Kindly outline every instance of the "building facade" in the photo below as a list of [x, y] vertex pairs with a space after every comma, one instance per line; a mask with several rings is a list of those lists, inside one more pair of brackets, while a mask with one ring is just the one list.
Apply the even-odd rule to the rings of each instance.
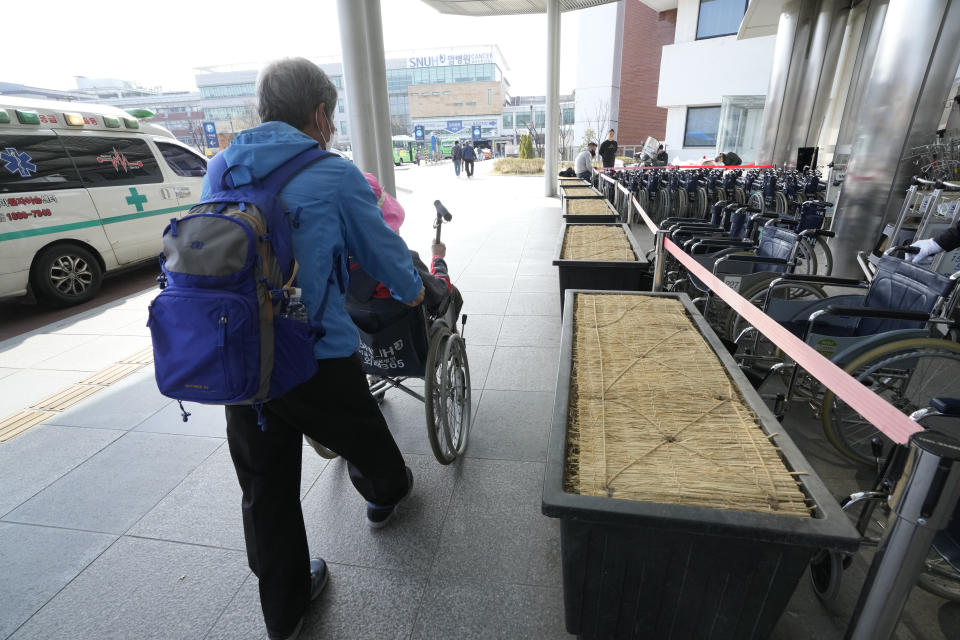
[[758, 149], [764, 102], [771, 70], [775, 35], [739, 40], [736, 36], [748, 5], [748, 0], [624, 0], [581, 11], [576, 109], [576, 140], [581, 145], [588, 131], [602, 140], [607, 129], [614, 128], [623, 155], [636, 154], [649, 136], [664, 143], [671, 161], [694, 162], [722, 151], [735, 151], [746, 161], [752, 161]]

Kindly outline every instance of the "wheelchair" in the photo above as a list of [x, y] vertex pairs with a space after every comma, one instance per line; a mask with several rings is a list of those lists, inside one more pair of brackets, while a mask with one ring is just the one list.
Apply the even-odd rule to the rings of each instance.
[[[472, 398], [470, 374], [465, 340], [457, 325], [459, 319], [461, 329], [466, 325], [467, 315], [457, 316], [455, 296], [451, 294], [445, 307], [434, 316], [427, 312], [425, 305], [403, 308], [398, 315], [391, 316], [388, 324], [368, 332], [359, 327], [360, 347], [359, 353], [372, 395], [381, 403], [389, 389], [396, 389], [424, 403], [428, 439], [436, 460], [443, 465], [450, 464], [465, 452], [472, 418]], [[437, 216], [434, 225], [439, 243], [441, 225], [453, 218], [440, 202], [436, 200]], [[327, 458], [337, 457], [335, 453], [310, 440], [311, 444], [320, 455]], [[423, 395], [404, 383], [412, 379], [423, 379]]]
[[[909, 451], [908, 446], [896, 444], [891, 447], [884, 463], [878, 465], [878, 474], [870, 490], [857, 492], [841, 499], [841, 507], [852, 519], [864, 546], [877, 546], [884, 533], [890, 511], [889, 501], [905, 468]], [[953, 602], [960, 602], [960, 504], [954, 510], [952, 518], [946, 528], [938, 533], [926, 555], [923, 570], [917, 581], [917, 586], [932, 594]], [[844, 570], [850, 566], [853, 556], [843, 552], [822, 549], [810, 562], [810, 578], [815, 594], [824, 604], [831, 604], [839, 594]], [[910, 418], [922, 426], [932, 418], [946, 424], [936, 424], [938, 429], [955, 434], [960, 433], [960, 425], [956, 419], [960, 417], [960, 399], [939, 397], [931, 399], [930, 406], [912, 413]], [[877, 459], [881, 460], [882, 442], [875, 438], [871, 444]], [[944, 421], [951, 418], [949, 425]]]
[[[929, 405], [932, 397], [952, 395], [960, 378], [960, 345], [950, 338], [955, 322], [953, 315], [960, 297], [960, 272], [947, 276], [899, 258], [894, 254], [915, 251], [912, 247], [894, 247], [877, 262], [877, 272], [871, 282], [832, 277], [783, 274], [750, 301], [759, 304], [765, 313], [907, 415]], [[775, 374], [788, 378], [785, 393], [778, 394], [774, 412], [782, 416], [784, 403], [799, 399], [809, 402], [819, 415], [826, 438], [846, 457], [861, 464], [873, 464], [877, 458], [873, 441], [878, 438], [886, 451], [893, 443], [830, 390], [823, 390], [817, 380], [789, 361], [752, 326], [736, 327], [735, 358], [757, 389]], [[825, 287], [855, 289], [857, 293], [797, 299], [782, 293], [808, 287], [821, 292]]]
[[[721, 202], [714, 205], [712, 222], [684, 222], [680, 219], [669, 219], [660, 226], [668, 225], [666, 235], [699, 263], [742, 296], [750, 299], [766, 289], [770, 281], [785, 273], [792, 273], [798, 264], [798, 252], [804, 240], [817, 232], [811, 229], [798, 232], [776, 226], [777, 218], [735, 204], [729, 205]], [[722, 340], [732, 341], [738, 316], [723, 302], [713, 304], [713, 294], [702, 281], [680, 270], [672, 270], [670, 265], [673, 261], [669, 259], [666, 278], [667, 290], [688, 293]], [[824, 297], [823, 292], [815, 287], [793, 288], [790, 292], [791, 297]], [[712, 224], [720, 211], [720, 225]]]

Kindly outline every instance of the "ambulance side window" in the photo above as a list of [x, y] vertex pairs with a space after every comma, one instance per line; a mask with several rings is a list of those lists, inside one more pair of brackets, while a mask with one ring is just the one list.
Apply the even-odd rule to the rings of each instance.
[[65, 189], [82, 187], [81, 180], [63, 147], [54, 135], [1, 135], [0, 140], [0, 193], [17, 193], [21, 192]]
[[159, 142], [156, 142], [158, 148], [169, 166], [178, 176], [187, 177], [202, 177], [206, 175], [206, 162], [202, 157], [183, 148], [177, 145]]
[[61, 140], [75, 163], [83, 181], [85, 187], [120, 186], [163, 182], [162, 172], [156, 158], [144, 140], [128, 138], [73, 136], [61, 136]]

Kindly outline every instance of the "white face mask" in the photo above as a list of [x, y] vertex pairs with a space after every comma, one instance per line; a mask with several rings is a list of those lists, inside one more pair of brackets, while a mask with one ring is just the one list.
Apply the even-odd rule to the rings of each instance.
[[[328, 139], [323, 135], [322, 130], [319, 124], [317, 116], [315, 111], [315, 121], [318, 131], [323, 139], [323, 148], [326, 150], [331, 149], [336, 138], [335, 132], [331, 126], [330, 129], [330, 138]], [[324, 113], [325, 119], [329, 126], [329, 121]]]

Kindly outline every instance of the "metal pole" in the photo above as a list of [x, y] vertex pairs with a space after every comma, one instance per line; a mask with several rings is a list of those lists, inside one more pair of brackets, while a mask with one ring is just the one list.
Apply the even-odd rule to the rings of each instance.
[[558, 148], [559, 142], [559, 118], [560, 114], [559, 99], [559, 81], [561, 22], [561, 14], [559, 0], [546, 0], [548, 41], [547, 64], [546, 127], [544, 145], [545, 152], [544, 171], [544, 196], [551, 197], [557, 194], [557, 169], [559, 162]]
[[380, 0], [363, 0], [367, 6], [366, 15], [367, 20], [366, 41], [369, 63], [369, 81], [371, 85], [371, 96], [373, 100], [375, 137], [377, 150], [378, 170], [377, 174], [382, 188], [395, 197], [396, 192], [392, 145], [392, 133], [386, 77], [385, 58]]
[[362, 171], [378, 173], [376, 139], [371, 126], [374, 119], [373, 101], [369, 84], [366, 80], [369, 68], [368, 50], [365, 44], [366, 19], [365, 14], [365, 0], [338, 0], [338, 14], [341, 38], [343, 46], [343, 66], [344, 84], [349, 96], [348, 111], [354, 162]]
[[907, 599], [921, 571], [935, 534], [947, 525], [955, 510], [960, 492], [960, 440], [935, 431], [921, 431], [910, 437], [910, 453], [904, 473], [892, 496], [892, 525], [878, 548], [846, 634], [846, 640], [885, 640], [892, 638]]

